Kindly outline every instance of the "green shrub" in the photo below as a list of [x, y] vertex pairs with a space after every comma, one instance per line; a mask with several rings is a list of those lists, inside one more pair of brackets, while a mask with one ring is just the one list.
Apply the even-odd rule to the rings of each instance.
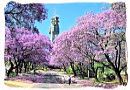
[[67, 67], [69, 68], [66, 68], [66, 73], [70, 75], [71, 74], [73, 74], [72, 68], [71, 67]]
[[14, 71], [10, 73], [11, 78], [12, 77], [15, 77], [16, 75], [16, 71], [15, 73]]

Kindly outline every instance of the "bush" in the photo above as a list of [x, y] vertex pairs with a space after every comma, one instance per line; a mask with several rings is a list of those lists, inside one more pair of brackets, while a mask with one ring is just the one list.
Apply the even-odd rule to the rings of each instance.
[[16, 75], [16, 72], [15, 72], [14, 71], [10, 73], [10, 77], [14, 77], [18, 75]]
[[70, 75], [71, 74], [73, 74], [72, 68], [71, 67], [67, 67], [69, 68], [66, 68], [66, 73]]
[[97, 77], [100, 82], [104, 82], [105, 81], [109, 82], [115, 80], [116, 76], [115, 78], [115, 74], [113, 70], [106, 67], [104, 67], [104, 71], [102, 71], [102, 68], [99, 68], [98, 70]]

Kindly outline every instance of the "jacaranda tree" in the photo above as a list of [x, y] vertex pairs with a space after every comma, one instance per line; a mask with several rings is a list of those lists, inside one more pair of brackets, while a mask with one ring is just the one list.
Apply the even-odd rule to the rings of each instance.
[[[107, 65], [103, 64], [106, 66], [110, 66], [115, 72], [119, 80], [120, 84], [123, 84], [123, 80], [122, 79], [121, 74], [120, 74], [123, 69], [126, 68], [126, 58], [123, 57], [126, 57], [125, 54], [126, 43], [125, 38], [126, 20], [126, 15], [123, 10], [123, 12], [119, 12], [109, 9], [111, 10], [104, 11], [103, 13], [95, 14], [97, 15], [91, 14], [85, 15], [78, 19], [78, 25], [80, 29], [85, 30], [90, 33], [90, 36], [87, 37], [90, 38], [89, 43], [90, 41], [94, 48], [95, 47], [97, 48], [94, 50], [93, 51], [95, 54], [96, 55], [95, 60], [102, 62], [104, 61], [109, 63], [109, 65]], [[120, 64], [123, 63], [125, 64]]]
[[[95, 62], [99, 62], [103, 64], [106, 67], [112, 69], [115, 73], [121, 85], [122, 83], [123, 85], [123, 80], [121, 76], [121, 71], [125, 69], [127, 65], [126, 62], [126, 51], [125, 53], [126, 45], [125, 33], [126, 27], [126, 17], [125, 8], [119, 12], [116, 10], [112, 8], [110, 9], [105, 11], [97, 14], [94, 14], [92, 13], [84, 15], [77, 19], [77, 24], [72, 28], [71, 28], [69, 32], [64, 33], [55, 39], [53, 46], [52, 61], [52, 62], [56, 61], [59, 65], [65, 64], [66, 65], [70, 64], [77, 62], [79, 63], [80, 62], [88, 64]], [[124, 4], [123, 2], [121, 5]]]
[[6, 28], [5, 41], [5, 60], [6, 62], [10, 62], [11, 67], [7, 71], [7, 75], [8, 77], [10, 73], [11, 73], [14, 68], [17, 74], [22, 72], [22, 68], [24, 67], [24, 70], [26, 73], [27, 69], [27, 65], [28, 67], [30, 63], [35, 69], [36, 65], [43, 65], [49, 62], [48, 58], [50, 57], [48, 56], [50, 52], [51, 48], [51, 42], [48, 37], [45, 36], [40, 34], [35, 33], [31, 30], [25, 29], [24, 28], [20, 29], [19, 28], [14, 30], [15, 29], [10, 30], [9, 28]]
[[23, 27], [25, 28], [32, 29], [36, 28], [34, 26], [35, 21], [39, 21], [38, 22], [45, 20], [47, 17], [47, 11], [44, 5], [42, 4], [35, 3], [27, 4], [22, 4], [15, 2], [12, 1], [8, 3], [5, 8], [5, 17], [6, 27], [11, 28], [9, 27], [14, 28], [19, 28]]

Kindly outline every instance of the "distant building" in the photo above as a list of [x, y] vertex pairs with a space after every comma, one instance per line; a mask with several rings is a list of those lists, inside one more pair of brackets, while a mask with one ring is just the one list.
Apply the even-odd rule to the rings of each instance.
[[59, 21], [59, 17], [55, 16], [57, 17], [53, 17], [51, 20], [51, 27], [49, 31], [49, 33], [51, 36], [51, 41], [52, 41], [58, 36], [59, 32], [59, 23], [58, 25]]

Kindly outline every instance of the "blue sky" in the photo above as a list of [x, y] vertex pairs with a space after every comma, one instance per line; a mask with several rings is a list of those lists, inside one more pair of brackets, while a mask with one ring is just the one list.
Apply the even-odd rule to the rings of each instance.
[[35, 22], [35, 26], [39, 29], [40, 33], [44, 33], [43, 34], [48, 36], [49, 37], [50, 37], [49, 32], [49, 30], [51, 22], [51, 18], [55, 15], [59, 16], [59, 22], [60, 20], [59, 24], [60, 32], [61, 33], [68, 30], [76, 23], [76, 19], [81, 16], [88, 12], [98, 13], [103, 11], [104, 9], [103, 10], [104, 6], [106, 8], [110, 7], [110, 4], [106, 3], [67, 3], [63, 4], [45, 4], [46, 9], [48, 9], [48, 18], [42, 22], [41, 23], [37, 22]]

